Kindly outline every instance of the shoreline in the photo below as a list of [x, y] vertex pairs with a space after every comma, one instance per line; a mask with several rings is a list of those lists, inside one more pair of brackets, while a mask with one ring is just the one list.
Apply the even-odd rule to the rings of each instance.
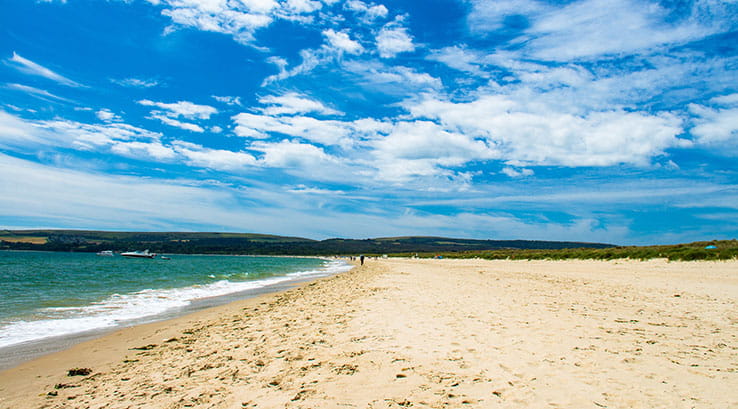
[[[127, 328], [0, 373], [0, 408], [137, 407], [159, 408], [203, 406], [218, 408], [430, 407], [699, 407], [716, 408], [738, 406], [738, 262], [540, 261], [430, 260], [371, 260], [351, 271], [307, 282], [291, 289], [204, 310], [171, 320]], [[67, 377], [67, 369], [90, 367], [93, 373], [85, 377]]]
[[[46, 355], [62, 351], [81, 343], [99, 338], [126, 328], [171, 320], [200, 311], [267, 294], [281, 292], [307, 281], [323, 278], [337, 273], [327, 269], [323, 272], [305, 276], [298, 275], [294, 276], [285, 275], [285, 281], [268, 284], [263, 286], [220, 295], [216, 295], [192, 300], [188, 305], [171, 309], [155, 315], [145, 316], [120, 322], [112, 327], [104, 327], [43, 338], [0, 347], [0, 371], [4, 371]], [[311, 257], [315, 259], [331, 262], [336, 260], [320, 257]], [[351, 264], [343, 260], [348, 269]]]
[[272, 302], [282, 294], [346, 273], [341, 272], [325, 276], [299, 279], [292, 281], [275, 284], [271, 290], [258, 293], [251, 296], [191, 311], [185, 314], [100, 332], [78, 342], [73, 342], [58, 349], [18, 363], [11, 367], [0, 369], [0, 409], [25, 407], [26, 397], [37, 395], [36, 390], [46, 390], [52, 385], [64, 384], [65, 376], [69, 369], [83, 367], [93, 367], [96, 373], [109, 370], [128, 356], [136, 354], [139, 348], [164, 343], [188, 331], [191, 327], [214, 321], [221, 316]]

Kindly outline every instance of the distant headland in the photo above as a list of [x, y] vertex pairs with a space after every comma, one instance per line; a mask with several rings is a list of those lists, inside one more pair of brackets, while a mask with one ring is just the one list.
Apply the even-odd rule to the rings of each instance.
[[71, 230], [0, 230], [0, 250], [23, 250], [96, 252], [110, 250], [116, 252], [146, 249], [156, 253], [187, 254], [287, 255], [316, 256], [352, 255], [363, 254], [370, 256], [378, 255], [431, 257], [503, 259], [600, 259], [604, 260], [624, 258], [639, 259], [665, 258], [671, 260], [724, 260], [738, 257], [738, 242], [734, 240], [703, 241], [684, 244], [649, 246], [619, 246], [603, 243], [525, 240], [483, 240], [441, 237], [412, 236], [360, 239], [335, 238], [320, 240], [297, 237], [247, 233], [189, 232], [134, 232]]

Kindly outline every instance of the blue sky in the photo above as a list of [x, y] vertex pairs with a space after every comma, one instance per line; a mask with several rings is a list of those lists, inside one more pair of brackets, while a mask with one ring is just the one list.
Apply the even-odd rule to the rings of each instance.
[[366, 1], [312, 0], [108, 0], [24, 1], [0, 0], [0, 225], [6, 228], [65, 228], [162, 231], [241, 231], [321, 238], [438, 235], [471, 238], [597, 241], [619, 244], [651, 244], [738, 237], [738, 2], [732, 0], [661, 1], [631, 0], [485, 0]]

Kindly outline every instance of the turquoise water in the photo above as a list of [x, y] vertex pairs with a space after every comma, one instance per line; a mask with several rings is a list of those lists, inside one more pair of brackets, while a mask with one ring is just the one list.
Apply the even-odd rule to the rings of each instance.
[[279, 283], [304, 278], [324, 276], [349, 269], [344, 263], [309, 258], [184, 255], [170, 255], [171, 259], [132, 259], [119, 256], [107, 257], [86, 253], [64, 253], [0, 251], [0, 347], [8, 346], [51, 337], [120, 326], [131, 322], [185, 308], [192, 303], [204, 299], [251, 291]]

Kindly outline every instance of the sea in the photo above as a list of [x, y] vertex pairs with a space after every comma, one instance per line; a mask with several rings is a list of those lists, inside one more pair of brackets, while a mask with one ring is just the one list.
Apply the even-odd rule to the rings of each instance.
[[93, 253], [77, 253], [18, 251], [0, 251], [0, 369], [99, 335], [123, 327], [176, 317], [197, 310], [287, 288], [295, 283], [347, 271], [352, 267], [343, 261], [315, 258], [248, 256], [195, 255], [167, 255], [168, 259], [138, 259], [115, 256], [100, 256]]

